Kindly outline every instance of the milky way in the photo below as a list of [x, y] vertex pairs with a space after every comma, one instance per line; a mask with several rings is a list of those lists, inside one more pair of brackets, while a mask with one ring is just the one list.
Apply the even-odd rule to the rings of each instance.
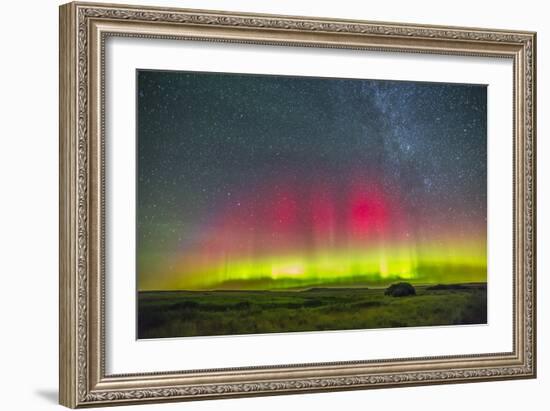
[[140, 70], [137, 77], [138, 109], [137, 265], [139, 289], [276, 289], [321, 286], [378, 286], [401, 280], [422, 283], [486, 281], [486, 201], [487, 186], [486, 157], [486, 87], [482, 85], [182, 72]]

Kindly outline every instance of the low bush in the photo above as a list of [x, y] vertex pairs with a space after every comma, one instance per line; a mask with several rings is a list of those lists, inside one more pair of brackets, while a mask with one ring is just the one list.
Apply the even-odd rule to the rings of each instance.
[[390, 285], [386, 290], [384, 294], [388, 296], [396, 297], [400, 297], [416, 295], [416, 290], [410, 283], [403, 282], [399, 283]]

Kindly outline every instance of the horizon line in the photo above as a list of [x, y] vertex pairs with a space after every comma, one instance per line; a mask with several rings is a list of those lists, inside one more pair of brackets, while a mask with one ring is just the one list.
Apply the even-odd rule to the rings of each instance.
[[254, 289], [222, 288], [200, 289], [157, 289], [137, 290], [138, 293], [151, 292], [220, 292], [237, 291], [244, 292], [242, 291], [251, 292], [273, 292], [296, 291], [296, 292], [305, 291], [313, 289], [381, 289], [386, 288], [391, 285], [405, 282], [415, 286], [446, 285], [464, 285], [487, 284], [487, 281], [457, 282], [446, 283], [442, 282], [432, 282], [416, 283], [405, 281], [397, 281], [386, 285], [360, 286], [320, 286], [302, 287], [276, 288]]

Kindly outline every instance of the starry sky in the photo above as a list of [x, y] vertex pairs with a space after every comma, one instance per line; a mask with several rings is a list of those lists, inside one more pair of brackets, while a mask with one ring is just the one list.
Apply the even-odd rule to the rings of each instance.
[[213, 73], [137, 70], [137, 274], [139, 290], [296, 289], [318, 286], [383, 286], [401, 279], [415, 283], [449, 283], [486, 281], [487, 134], [487, 86], [481, 85]]

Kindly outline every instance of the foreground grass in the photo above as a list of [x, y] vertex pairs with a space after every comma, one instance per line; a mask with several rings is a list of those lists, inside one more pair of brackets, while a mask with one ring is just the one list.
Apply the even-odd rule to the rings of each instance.
[[314, 289], [303, 291], [219, 291], [198, 292], [190, 291], [166, 292], [140, 292], [138, 298], [138, 338], [152, 338], [287, 332], [333, 330], [468, 324], [483, 324], [487, 322], [487, 301], [485, 284], [472, 284], [455, 288], [431, 289], [427, 287], [416, 287], [417, 295], [398, 298], [384, 295], [384, 289]]

